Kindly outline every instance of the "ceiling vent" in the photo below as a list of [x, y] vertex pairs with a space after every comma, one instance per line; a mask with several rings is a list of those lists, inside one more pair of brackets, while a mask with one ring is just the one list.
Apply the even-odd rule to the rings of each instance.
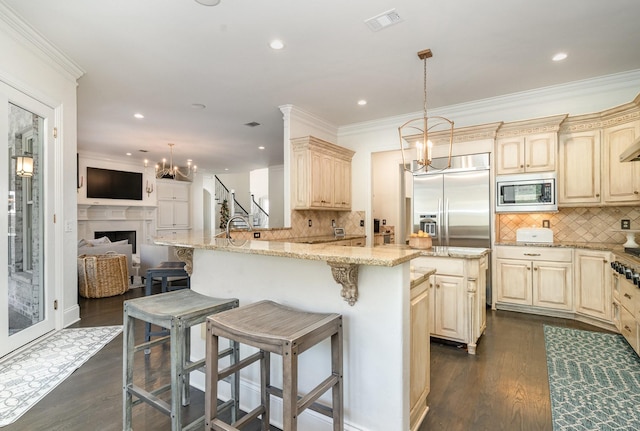
[[254, 121], [252, 122], [246, 123], [243, 125], [250, 127], [256, 127], [260, 125], [260, 123]]
[[365, 20], [365, 24], [373, 31], [378, 31], [382, 29], [392, 25], [403, 21], [403, 20], [394, 9], [390, 10], [369, 19]]

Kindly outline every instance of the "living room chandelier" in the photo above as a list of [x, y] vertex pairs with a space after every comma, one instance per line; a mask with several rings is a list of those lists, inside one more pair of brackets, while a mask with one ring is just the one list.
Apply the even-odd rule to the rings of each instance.
[[[454, 122], [446, 118], [438, 116], [428, 117], [427, 112], [427, 71], [426, 60], [433, 56], [430, 48], [417, 53], [418, 57], [423, 60], [424, 74], [424, 92], [423, 117], [414, 119], [408, 121], [398, 128], [404, 170], [413, 173], [417, 173], [433, 168], [432, 163], [432, 150], [433, 144], [429, 137], [430, 133], [436, 133], [440, 136], [444, 135], [448, 137], [449, 143], [448, 163], [446, 167], [439, 166], [437, 169], [443, 170], [451, 167], [451, 161], [453, 138]], [[405, 158], [405, 150], [415, 151], [416, 159], [409, 158], [409, 165]]]
[[[155, 174], [156, 178], [175, 179], [179, 176], [187, 179], [191, 179], [192, 175], [197, 172], [197, 166], [192, 165], [192, 159], [187, 159], [187, 171], [185, 172], [181, 171], [179, 167], [173, 164], [173, 148], [175, 144], [171, 143], [168, 143], [170, 150], [170, 157], [168, 163], [166, 158], [162, 158], [162, 165], [156, 163], [155, 170]], [[144, 160], [145, 168], [148, 164], [148, 160]]]

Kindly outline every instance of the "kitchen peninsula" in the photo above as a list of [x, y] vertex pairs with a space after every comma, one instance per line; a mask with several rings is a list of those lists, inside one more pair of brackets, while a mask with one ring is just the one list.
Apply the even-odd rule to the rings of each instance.
[[[307, 244], [272, 241], [231, 240], [207, 237], [194, 233], [172, 238], [158, 238], [154, 243], [178, 247], [178, 257], [187, 262], [187, 270], [191, 272], [191, 285], [193, 290], [210, 296], [239, 298], [240, 306], [266, 299], [309, 311], [341, 313], [344, 321], [344, 405], [346, 429], [373, 430], [415, 430], [427, 411], [426, 398], [429, 383], [428, 372], [414, 375], [411, 350], [412, 322], [417, 311], [421, 312], [419, 322], [428, 322], [428, 294], [415, 298], [412, 294], [412, 286], [425, 286], [435, 270], [423, 270], [418, 274], [411, 274], [410, 261], [422, 254], [419, 250], [391, 247], [348, 247], [320, 244]], [[325, 375], [329, 367], [330, 347], [327, 340], [300, 356], [299, 390], [305, 394]], [[258, 370], [249, 369], [242, 377], [241, 408], [250, 409], [259, 403]], [[300, 429], [310, 431], [331, 429], [324, 417], [311, 412], [300, 415]], [[281, 382], [281, 359], [275, 355], [272, 360], [272, 377], [276, 386]], [[192, 338], [193, 356], [204, 355], [204, 342], [195, 331]], [[423, 366], [428, 367], [428, 334], [424, 334], [426, 361], [421, 357]], [[278, 399], [274, 399], [274, 420], [280, 420]], [[194, 385], [204, 386], [204, 376], [193, 376]], [[425, 388], [413, 388], [415, 378], [422, 378]], [[329, 397], [320, 399], [329, 405]], [[227, 389], [221, 387], [221, 395]]]

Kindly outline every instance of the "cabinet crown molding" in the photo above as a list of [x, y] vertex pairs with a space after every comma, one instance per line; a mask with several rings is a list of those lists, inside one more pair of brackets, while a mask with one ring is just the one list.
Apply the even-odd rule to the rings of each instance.
[[551, 116], [506, 123], [502, 124], [497, 133], [497, 137], [501, 138], [534, 134], [541, 133], [558, 132], [561, 124], [568, 116], [568, 114], [560, 114], [562, 115]]
[[640, 119], [640, 92], [633, 101], [601, 112], [586, 114], [572, 117], [568, 117], [566, 121], [561, 124], [560, 133], [569, 133], [594, 130], [609, 127], [634, 121]]
[[312, 136], [304, 136], [306, 137], [292, 138], [291, 142], [293, 149], [300, 149], [319, 150], [330, 155], [350, 161], [355, 153], [355, 152], [349, 149], [342, 147]]
[[[454, 126], [453, 139], [454, 144], [458, 143], [478, 141], [487, 139], [494, 140], [500, 127], [502, 126], [503, 122], [495, 122], [486, 124], [455, 128]], [[429, 133], [429, 140], [435, 145], [449, 144], [449, 130], [431, 133]], [[413, 136], [417, 138], [422, 136], [417, 134]]]

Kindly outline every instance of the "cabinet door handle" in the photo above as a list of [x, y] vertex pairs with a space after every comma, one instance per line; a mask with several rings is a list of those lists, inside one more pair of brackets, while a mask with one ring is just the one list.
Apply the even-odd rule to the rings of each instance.
[[632, 298], [628, 293], [625, 293], [624, 296], [629, 299], [633, 299]]
[[595, 197], [600, 197], [600, 195], [601, 194], [597, 193], [596, 192]]
[[529, 270], [532, 268], [528, 267], [525, 269]]
[[607, 260], [603, 260], [603, 264], [604, 262], [605, 264], [609, 262]]
[[634, 191], [634, 195], [635, 193], [636, 195], [640, 193], [638, 191]]
[[440, 288], [440, 284], [436, 284], [436, 288], [440, 289], [438, 288]]
[[525, 256], [540, 256], [540, 253], [524, 253]]
[[521, 165], [520, 164], [520, 168], [523, 168], [525, 166]]
[[530, 165], [528, 164], [525, 166], [530, 167]]
[[538, 267], [534, 267], [534, 271], [537, 271], [538, 269]]
[[626, 330], [629, 332], [632, 332], [631, 328], [629, 326], [625, 325], [624, 328]]

